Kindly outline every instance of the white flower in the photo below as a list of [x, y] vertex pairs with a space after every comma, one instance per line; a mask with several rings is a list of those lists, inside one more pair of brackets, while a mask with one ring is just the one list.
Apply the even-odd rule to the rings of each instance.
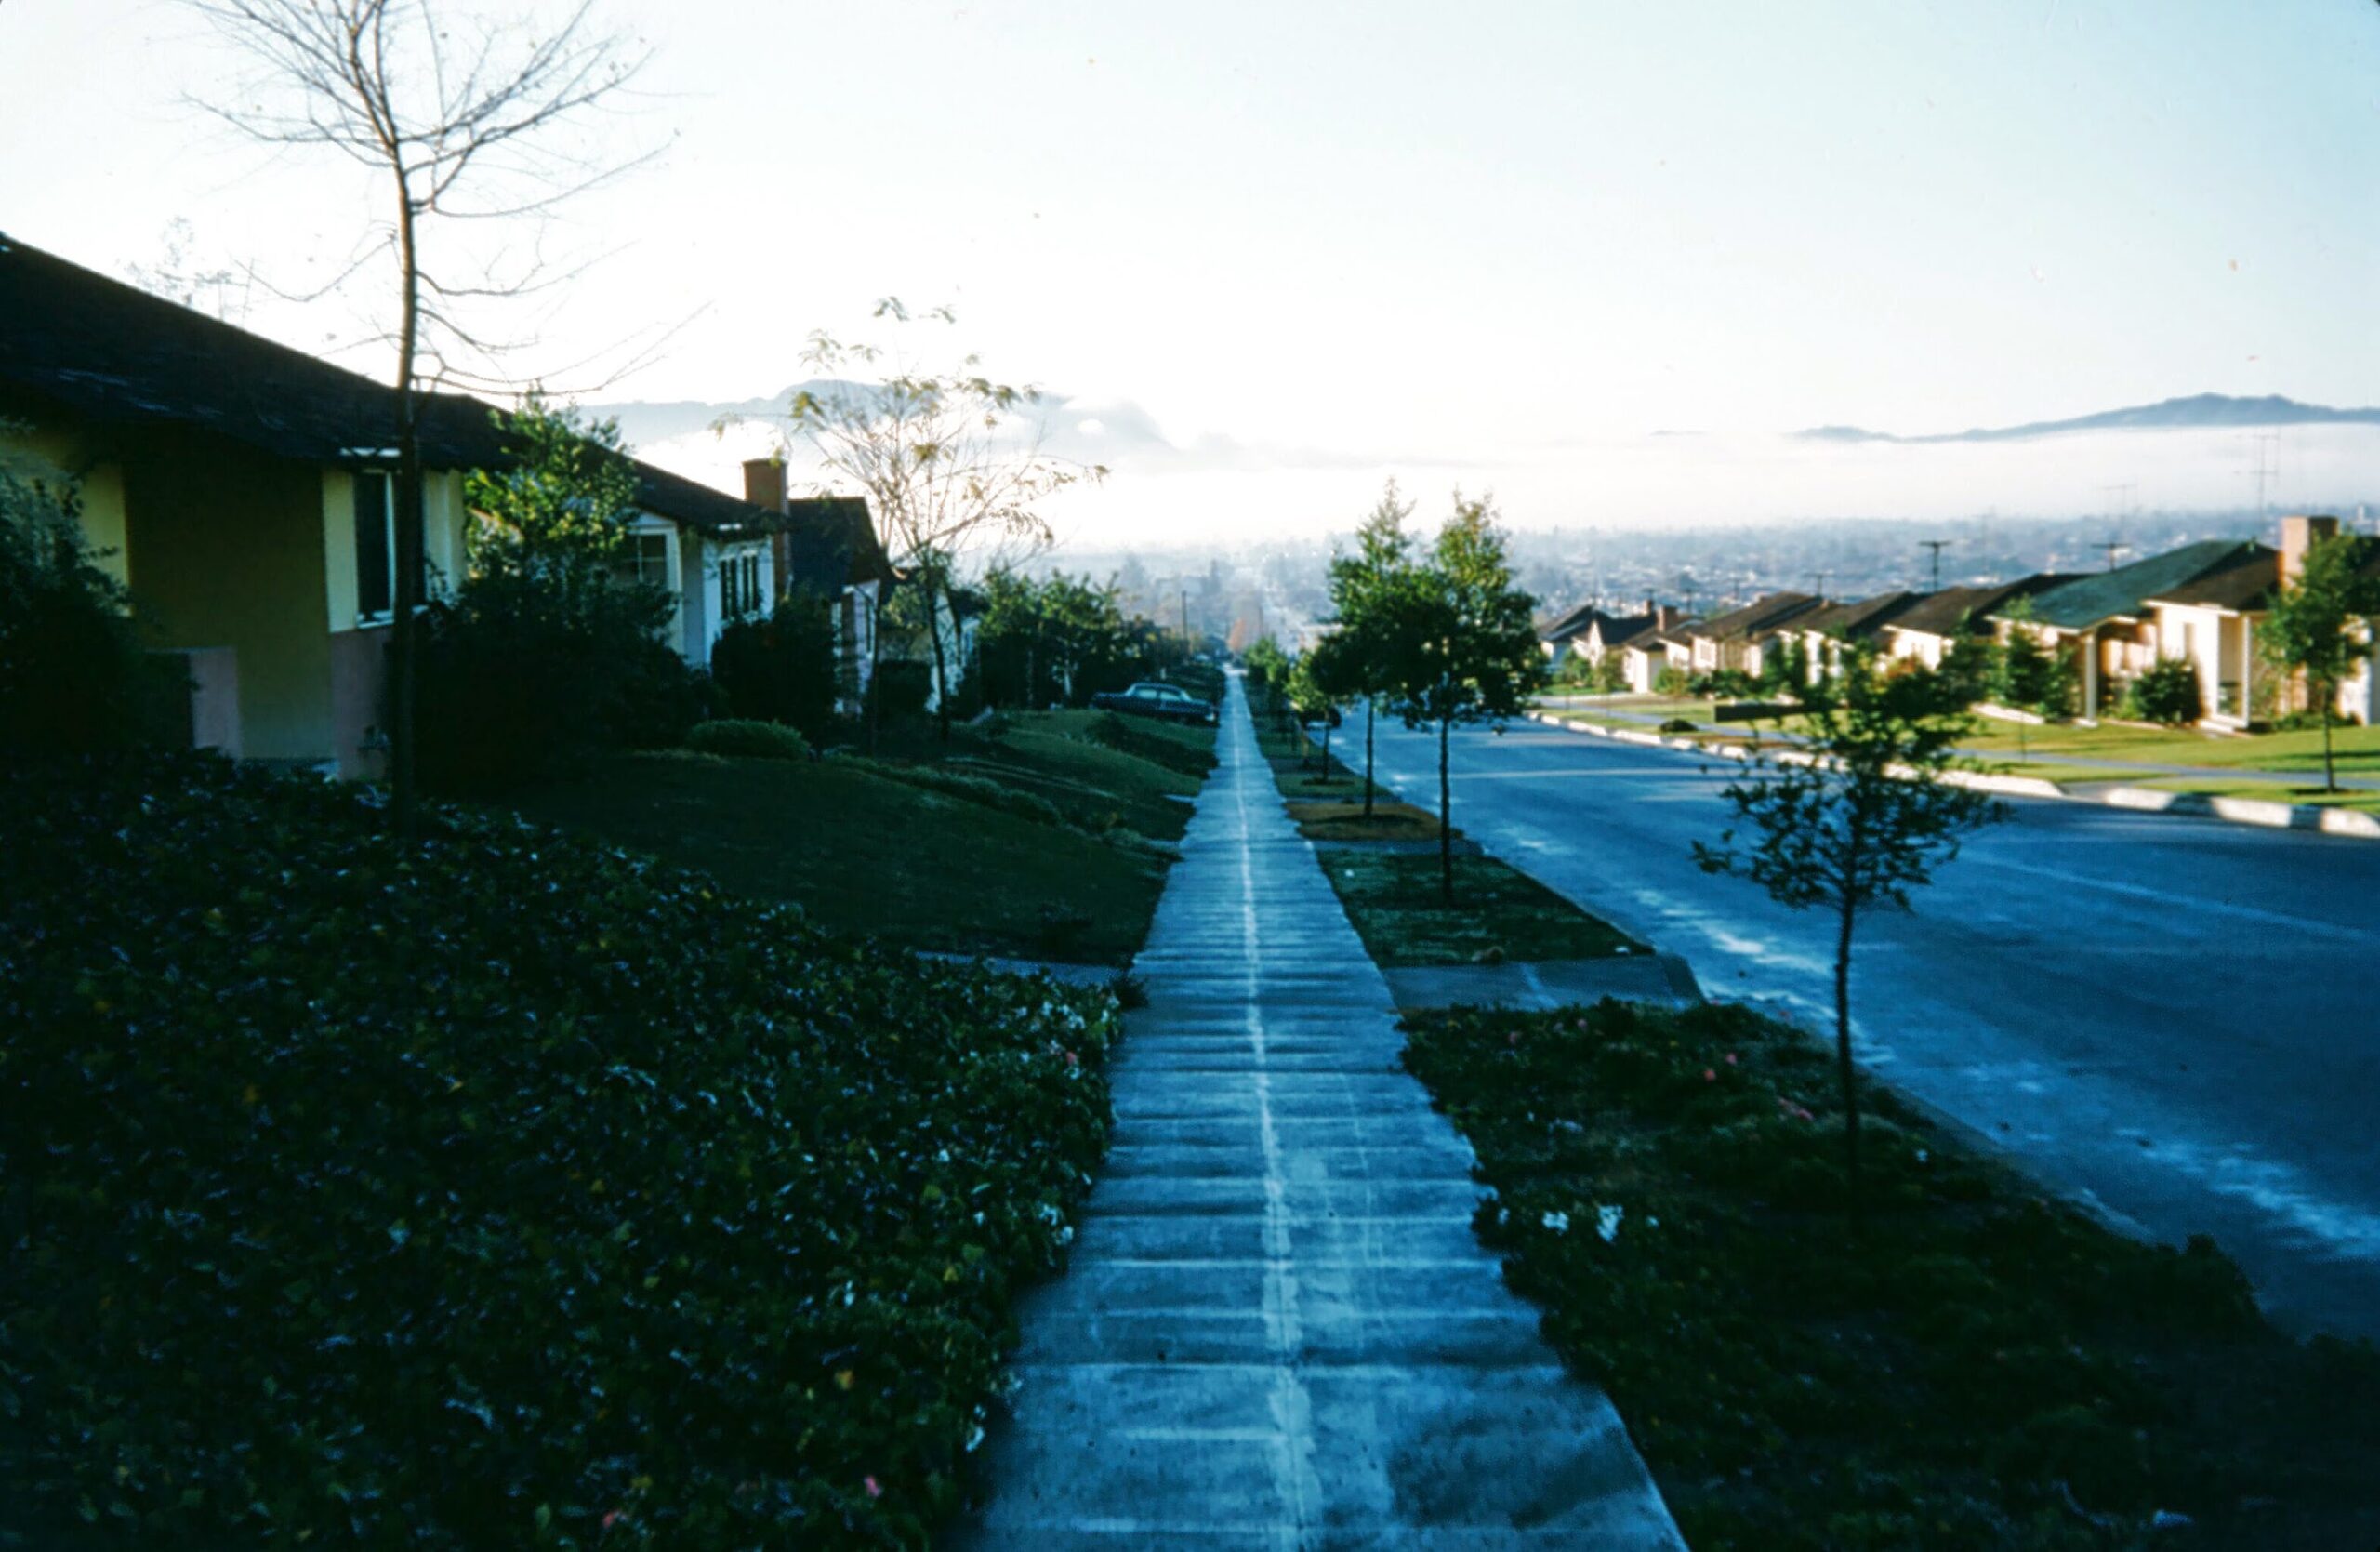
[[1543, 1227], [1555, 1233], [1567, 1233], [1569, 1227], [1569, 1215], [1566, 1213], [1549, 1211], [1542, 1215], [1541, 1222]]
[[1616, 1240], [1624, 1213], [1623, 1207], [1616, 1205], [1599, 1205], [1596, 1210], [1597, 1217], [1596, 1230], [1600, 1238], [1608, 1244]]

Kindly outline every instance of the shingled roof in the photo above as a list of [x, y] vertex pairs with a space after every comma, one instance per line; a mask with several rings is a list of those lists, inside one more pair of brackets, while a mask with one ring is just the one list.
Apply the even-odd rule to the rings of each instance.
[[1914, 605], [1890, 621], [1886, 630], [1944, 637], [1990, 634], [1988, 618], [2018, 598], [2038, 594], [2074, 579], [2068, 574], [2038, 574], [2012, 582], [1948, 588], [1920, 599]]
[[[2067, 630], [2084, 630], [2112, 619], [2142, 617], [2149, 602], [2214, 572], [2253, 546], [2253, 541], [2210, 538], [2098, 574], [2084, 576], [2041, 592], [2033, 598], [2032, 618], [2035, 623]], [[1994, 612], [2005, 615], [2005, 604]]]
[[[349, 469], [384, 461], [393, 434], [393, 391], [388, 386], [109, 278], [0, 233], [0, 382], [103, 425], [177, 425], [210, 432], [292, 460]], [[490, 404], [459, 393], [430, 393], [424, 397], [418, 431], [424, 463], [433, 469], [495, 469], [510, 464]], [[634, 464], [643, 510], [726, 539], [775, 532], [781, 516], [641, 461]]]
[[1689, 631], [1693, 636], [1723, 641], [1745, 638], [1776, 630], [1821, 606], [1824, 601], [1812, 595], [1788, 591], [1768, 595], [1739, 609], [1706, 619]]
[[1863, 640], [1874, 636], [1886, 624], [1920, 602], [1920, 595], [1904, 590], [1885, 593], [1858, 602], [1830, 604], [1790, 621], [1792, 630], [1838, 636], [1847, 640]]

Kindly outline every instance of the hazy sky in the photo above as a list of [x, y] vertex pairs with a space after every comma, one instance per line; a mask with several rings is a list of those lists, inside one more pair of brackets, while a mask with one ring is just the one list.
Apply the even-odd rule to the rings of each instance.
[[[1496, 486], [1524, 524], [1831, 511], [2087, 509], [2100, 483], [2133, 480], [2154, 504], [2243, 505], [2245, 441], [2140, 437], [1977, 455], [1787, 446], [1778, 434], [1824, 422], [1916, 431], [2054, 418], [2205, 391], [2380, 404], [2380, 8], [2364, 0], [2145, 0], [2139, 4], [774, 4], [610, 0], [610, 15], [656, 50], [634, 136], [669, 143], [658, 166], [575, 206], [558, 244], [618, 249], [576, 286], [522, 370], [550, 373], [638, 326], [694, 319], [617, 397], [742, 399], [791, 382], [812, 327], [859, 328], [875, 297], [952, 302], [991, 367], [1100, 404], [1139, 405], [1178, 447], [1210, 444], [1206, 471], [1122, 474], [1098, 498], [1103, 524], [1140, 512], [1247, 528], [1351, 521], [1383, 471]], [[224, 97], [226, 60], [189, 12], [159, 0], [0, 2], [0, 229], [106, 272], [157, 259], [169, 219], [192, 222], [199, 261], [251, 260], [289, 287], [338, 266], [372, 211], [356, 171], [319, 154], [267, 155], [183, 106], [183, 96]], [[2380, 435], [2293, 437], [2282, 471], [2310, 497], [2380, 486]], [[312, 346], [354, 337], [379, 295], [368, 285], [307, 309], [257, 304], [249, 325]]]

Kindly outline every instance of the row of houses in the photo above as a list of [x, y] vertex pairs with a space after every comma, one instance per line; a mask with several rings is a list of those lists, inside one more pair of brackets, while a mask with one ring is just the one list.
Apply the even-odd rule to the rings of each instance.
[[[360, 778], [378, 775], [386, 742], [378, 735], [396, 578], [394, 462], [390, 387], [110, 279], [0, 233], [0, 459], [79, 489], [82, 523], [103, 564], [129, 590], [158, 648], [184, 655], [192, 672], [192, 742], [242, 758], [305, 764]], [[740, 498], [641, 462], [628, 569], [674, 601], [667, 639], [689, 662], [705, 667], [722, 630], [799, 588], [826, 598], [838, 614], [848, 687], [864, 692], [874, 623], [894, 577], [859, 497], [791, 498], [782, 463], [747, 462]], [[462, 576], [467, 535], [466, 474], [509, 463], [489, 404], [461, 394], [430, 393], [422, 408], [419, 437], [425, 473], [425, 564], [437, 578]]]
[[[2013, 581], [1923, 592], [1894, 591], [1850, 603], [1790, 591], [1769, 594], [1738, 609], [1699, 619], [1674, 619], [1649, 600], [1642, 613], [1617, 617], [1591, 604], [1550, 622], [1540, 633], [1550, 660], [1577, 655], [1599, 665], [1607, 653], [1619, 652], [1622, 677], [1632, 690], [1649, 694], [1669, 669], [1690, 677], [1732, 670], [1758, 677], [1782, 645], [1799, 648], [1813, 679], [1833, 671], [1847, 643], [1866, 642], [1885, 657], [1938, 668], [1961, 640], [2003, 641], [2020, 629], [2074, 667], [2082, 716], [2094, 721], [2117, 703], [2124, 686], [2165, 657], [2192, 661], [2202, 694], [2202, 725], [2241, 730], [2284, 689], [2256, 650], [2257, 630], [2283, 585], [2295, 577], [2310, 547], [2339, 535], [2335, 517], [2300, 514], [2281, 519], [2278, 548], [2254, 540], [2203, 540], [2094, 575], [2039, 574]], [[2339, 692], [2338, 715], [2372, 723], [2380, 680], [2380, 637], [2367, 628], [2365, 658]], [[2380, 573], [2380, 545], [2366, 564]]]

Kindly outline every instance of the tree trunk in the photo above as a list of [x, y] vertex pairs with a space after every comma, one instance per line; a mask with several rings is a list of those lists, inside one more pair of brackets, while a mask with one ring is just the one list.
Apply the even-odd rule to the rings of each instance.
[[1860, 1172], [1860, 1119], [1854, 1065], [1849, 1010], [1849, 973], [1856, 909], [1847, 891], [1842, 904], [1834, 975], [1838, 1074], [1845, 1120], [1846, 1165], [1850, 1200], [1855, 1213], [1860, 1210], [1863, 1200]]
[[2325, 782], [2324, 792], [2335, 792], [2337, 789], [2335, 778], [2333, 744], [2333, 710], [2336, 698], [2335, 686], [2322, 686], [2318, 689], [2328, 692], [2321, 695], [2320, 709]]
[[415, 829], [416, 788], [416, 699], [420, 587], [424, 549], [424, 495], [418, 435], [419, 401], [414, 387], [419, 319], [417, 249], [409, 183], [402, 166], [397, 170], [402, 298], [396, 379], [397, 463], [392, 630], [390, 647], [388, 703], [391, 815], [398, 835], [410, 840]]
[[866, 593], [869, 623], [868, 672], [862, 692], [865, 704], [866, 752], [871, 759], [877, 754], [880, 729], [882, 695], [879, 678], [881, 657], [881, 621], [883, 583], [879, 580], [869, 583]]
[[[949, 706], [952, 692], [937, 604], [937, 590], [930, 576], [923, 580], [929, 636], [932, 651], [936, 694], [937, 736], [940, 742], [948, 744], [951, 735], [951, 717]], [[956, 628], [955, 604], [952, 608], [954, 631]]]
[[1368, 696], [1366, 699], [1365, 758], [1364, 816], [1368, 820], [1373, 817], [1374, 801], [1374, 717], [1376, 706], [1374, 697]]
[[1323, 735], [1321, 746], [1321, 775], [1323, 782], [1328, 783], [1331, 775], [1330, 755], [1329, 751], [1331, 723], [1330, 711], [1327, 707], [1322, 719]]
[[1451, 715], [1441, 715], [1439, 731], [1439, 847], [1441, 869], [1442, 900], [1450, 907], [1455, 901], [1451, 863], [1450, 793], [1450, 754], [1449, 748]]

